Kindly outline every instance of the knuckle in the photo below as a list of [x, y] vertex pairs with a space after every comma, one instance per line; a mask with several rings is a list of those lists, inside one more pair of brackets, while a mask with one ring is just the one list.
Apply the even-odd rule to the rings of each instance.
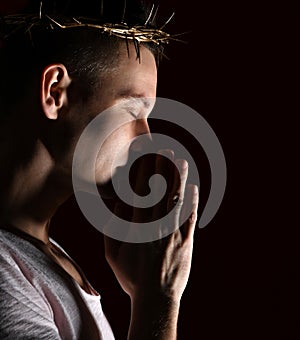
[[191, 223], [195, 223], [197, 219], [197, 212], [192, 212], [189, 218], [189, 222]]

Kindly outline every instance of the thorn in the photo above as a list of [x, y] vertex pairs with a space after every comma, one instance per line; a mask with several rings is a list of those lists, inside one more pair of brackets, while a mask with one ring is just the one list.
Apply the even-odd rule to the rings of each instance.
[[135, 47], [137, 58], [138, 60], [139, 58], [139, 63], [141, 63], [140, 52], [140, 48], [139, 43], [136, 39], [134, 35], [133, 36], [133, 42]]
[[159, 7], [159, 5], [158, 5], [154, 14], [151, 20], [150, 24], [154, 24], [153, 23], [157, 15]]
[[172, 34], [172, 37], [175, 37], [187, 34], [191, 34], [193, 32], [191, 31], [188, 31], [184, 32], [176, 34]]
[[52, 18], [47, 15], [46, 16], [47, 18], [59, 27], [61, 28], [65, 28], [66, 27], [60, 24]]
[[167, 38], [169, 39], [168, 40], [176, 41], [181, 43], [188, 44], [188, 42], [180, 39], [174, 38], [171, 36]]
[[81, 25], [82, 23], [80, 21], [73, 17], [72, 19], [76, 22], [76, 23]]
[[167, 58], [165, 59], [170, 60], [170, 58], [165, 54], [161, 51], [159, 53], [163, 56], [161, 57]]
[[44, 2], [40, 1], [39, 15], [39, 19], [43, 18], [42, 17], [42, 9], [43, 3]]
[[125, 0], [124, 1], [124, 7], [122, 17], [121, 23], [124, 23], [125, 21], [126, 9], [127, 5], [127, 1]]
[[127, 51], [128, 55], [128, 59], [130, 56], [129, 46], [127, 34], [125, 31], [125, 38]]
[[3, 40], [4, 38], [4, 40], [8, 38], [14, 34], [19, 30], [23, 28], [25, 26], [20, 26], [18, 27], [17, 27], [8, 33], [9, 34], [4, 35]]
[[31, 29], [34, 25], [35, 24], [31, 24], [28, 29], [27, 29], [25, 33], [28, 33], [29, 37], [32, 47], [34, 47], [34, 44], [32, 36]]
[[171, 21], [175, 14], [175, 13], [174, 11], [170, 17], [166, 22], [159, 30], [161, 30]]
[[154, 8], [154, 4], [153, 4], [148, 17], [144, 25], [145, 27], [147, 25], [152, 15]]

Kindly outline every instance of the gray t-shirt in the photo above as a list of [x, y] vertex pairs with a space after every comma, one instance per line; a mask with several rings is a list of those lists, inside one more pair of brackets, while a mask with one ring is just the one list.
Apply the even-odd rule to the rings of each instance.
[[69, 275], [55, 262], [29, 241], [20, 237], [9, 231], [0, 229], [0, 339], [23, 340], [35, 339], [56, 340], [64, 339], [69, 340], [113, 340], [114, 337], [108, 322], [102, 310], [100, 299], [100, 295], [91, 295], [84, 291], [74, 279]]

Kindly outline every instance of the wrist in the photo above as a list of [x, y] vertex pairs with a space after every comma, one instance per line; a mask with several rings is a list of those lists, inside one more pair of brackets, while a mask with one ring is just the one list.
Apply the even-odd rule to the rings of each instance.
[[168, 294], [152, 290], [151, 292], [145, 291], [136, 293], [131, 296], [131, 304], [134, 305], [140, 305], [138, 304], [147, 305], [154, 305], [169, 306], [178, 309], [180, 305], [180, 297], [179, 297], [174, 294]]
[[132, 311], [141, 311], [145, 312], [149, 315], [157, 315], [159, 314], [172, 316], [172, 318], [177, 316], [179, 312], [180, 300], [174, 297], [159, 293], [153, 293], [135, 295], [131, 300], [131, 305]]
[[162, 339], [175, 340], [177, 332], [177, 324], [179, 312], [180, 301], [172, 297], [162, 294], [153, 293], [149, 294], [140, 294], [131, 299], [131, 314], [130, 335], [128, 339], [133, 340], [142, 338], [146, 340], [155, 338]]

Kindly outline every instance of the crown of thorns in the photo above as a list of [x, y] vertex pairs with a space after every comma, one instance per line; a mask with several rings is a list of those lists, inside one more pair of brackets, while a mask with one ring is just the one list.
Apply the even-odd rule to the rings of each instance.
[[[120, 23], [109, 23], [99, 24], [96, 19], [80, 17], [51, 16], [42, 12], [42, 2], [41, 0], [38, 14], [27, 14], [9, 15], [2, 18], [2, 24], [10, 28], [3, 38], [6, 39], [17, 31], [22, 30], [31, 37], [31, 29], [38, 27], [42, 27], [48, 29], [67, 29], [71, 28], [82, 27], [98, 29], [102, 33], [118, 37], [126, 40], [127, 48], [128, 50], [128, 40], [133, 41], [137, 53], [137, 57], [140, 58], [139, 43], [152, 43], [157, 45], [168, 44], [171, 40], [176, 41], [185, 42], [175, 37], [177, 37], [185, 33], [171, 35], [163, 30], [167, 24], [171, 21], [175, 14], [174, 12], [160, 28], [155, 28], [151, 27], [157, 15], [159, 5], [155, 10], [155, 6], [153, 5], [145, 22], [143, 25], [138, 25], [130, 26], [125, 22], [126, 0], [124, 6], [123, 15]], [[103, 13], [103, 6], [101, 6], [101, 16]]]

